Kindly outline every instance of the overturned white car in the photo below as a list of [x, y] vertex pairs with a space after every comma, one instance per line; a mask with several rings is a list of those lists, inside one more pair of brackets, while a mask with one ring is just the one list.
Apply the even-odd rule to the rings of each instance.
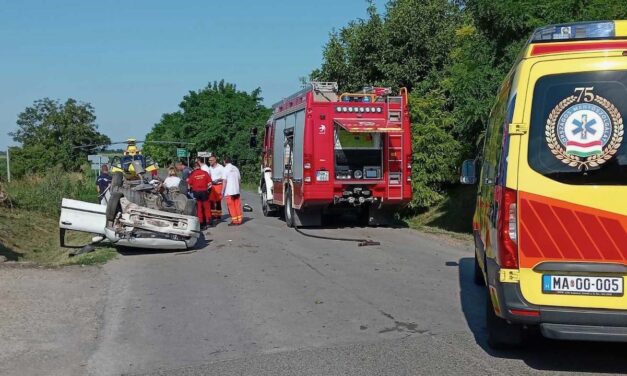
[[61, 246], [66, 246], [65, 239], [66, 231], [75, 231], [95, 234], [99, 237], [93, 242], [108, 241], [116, 246], [149, 249], [160, 249], [164, 250], [187, 249], [195, 246], [201, 234], [199, 221], [196, 217], [141, 207], [127, 200], [123, 195], [114, 193], [106, 206], [97, 204], [63, 198], [59, 222]]

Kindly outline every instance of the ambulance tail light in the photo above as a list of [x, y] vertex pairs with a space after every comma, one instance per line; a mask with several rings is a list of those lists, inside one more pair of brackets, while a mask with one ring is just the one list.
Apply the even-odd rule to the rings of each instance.
[[495, 194], [497, 202], [497, 225], [498, 247], [498, 258], [499, 264], [502, 268], [515, 269], [519, 268], [518, 250], [517, 239], [518, 241], [517, 204], [517, 191], [505, 187], [497, 186], [495, 190]]

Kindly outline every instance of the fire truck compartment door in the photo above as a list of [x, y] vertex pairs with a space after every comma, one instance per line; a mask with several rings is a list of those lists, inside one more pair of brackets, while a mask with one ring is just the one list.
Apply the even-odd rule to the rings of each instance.
[[396, 126], [392, 126], [388, 125], [384, 119], [335, 119], [335, 123], [349, 132], [354, 133], [388, 133], [401, 132], [403, 128]]

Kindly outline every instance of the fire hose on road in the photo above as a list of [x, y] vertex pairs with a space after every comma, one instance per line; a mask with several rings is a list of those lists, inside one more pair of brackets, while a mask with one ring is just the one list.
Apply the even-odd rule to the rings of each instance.
[[357, 242], [359, 247], [366, 246], [374, 246], [379, 245], [382, 243], [368, 239], [348, 238], [335, 237], [316, 235], [307, 233], [302, 231], [299, 227], [295, 226], [294, 229], [300, 234], [304, 236], [319, 239], [339, 241], [350, 242]]

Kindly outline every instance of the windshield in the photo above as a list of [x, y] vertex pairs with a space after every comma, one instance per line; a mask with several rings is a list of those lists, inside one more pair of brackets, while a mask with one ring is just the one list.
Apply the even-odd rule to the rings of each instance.
[[537, 172], [549, 178], [566, 184], [589, 185], [625, 185], [627, 181], [627, 148], [623, 139], [623, 118], [627, 113], [627, 71], [603, 71], [545, 76], [538, 80], [534, 92], [530, 134], [528, 159], [530, 167]]

